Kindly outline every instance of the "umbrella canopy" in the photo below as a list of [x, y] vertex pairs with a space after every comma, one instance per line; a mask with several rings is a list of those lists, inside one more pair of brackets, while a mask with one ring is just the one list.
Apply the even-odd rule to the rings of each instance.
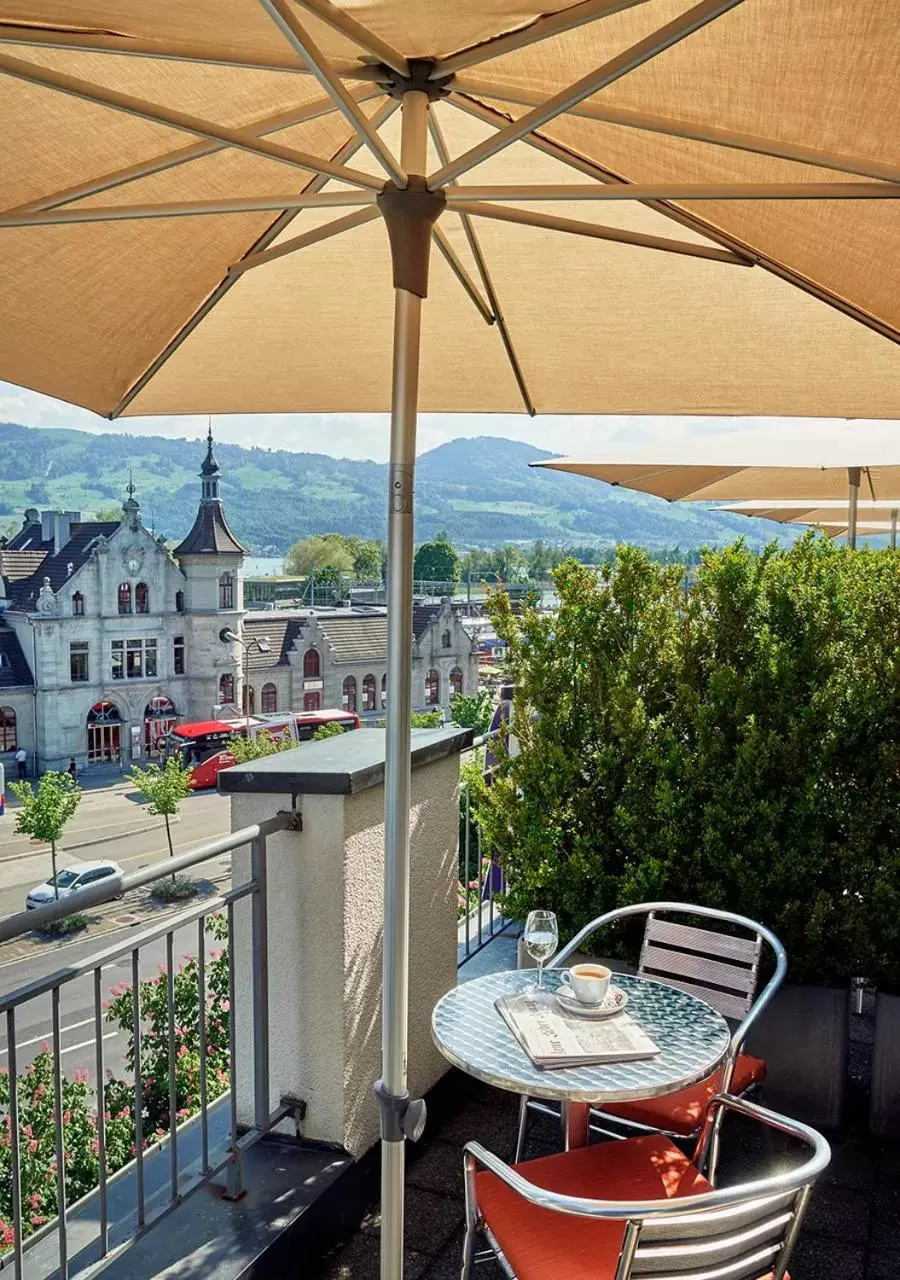
[[402, 1275], [404, 1136], [417, 1130], [422, 1114], [406, 1093], [406, 1040], [413, 483], [417, 410], [780, 414], [900, 417], [900, 261], [898, 231], [900, 104], [895, 13], [880, 0], [752, 0], [459, 0], [456, 4], [377, 0], [0, 0], [0, 191], [0, 377], [108, 414], [391, 410], [388, 541], [389, 595], [382, 1121], [382, 1275]]
[[855, 516], [854, 533], [890, 533], [890, 547], [895, 549], [900, 508], [900, 499], [885, 501], [858, 499], [855, 514], [850, 503], [839, 500], [831, 500], [814, 506], [802, 501], [786, 502], [772, 505], [765, 500], [741, 502], [719, 507], [714, 510], [794, 524], [819, 526], [833, 537], [850, 532], [851, 522]]

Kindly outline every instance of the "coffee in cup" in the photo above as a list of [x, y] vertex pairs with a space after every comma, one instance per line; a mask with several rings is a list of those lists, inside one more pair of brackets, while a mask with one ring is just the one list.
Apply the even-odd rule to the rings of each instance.
[[561, 973], [561, 983], [571, 988], [576, 999], [583, 1004], [596, 1006], [602, 1003], [608, 991], [612, 975], [610, 969], [600, 964], [588, 963], [580, 963]]

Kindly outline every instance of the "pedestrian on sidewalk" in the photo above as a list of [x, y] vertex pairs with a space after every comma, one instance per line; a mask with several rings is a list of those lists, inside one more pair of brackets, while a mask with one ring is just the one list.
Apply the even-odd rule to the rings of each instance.
[[77, 766], [74, 758], [71, 758], [67, 767], [67, 771], [73, 782], [77, 781]]
[[26, 780], [27, 774], [27, 752], [23, 747], [19, 747], [15, 754], [15, 759], [18, 770], [18, 777], [20, 781]]

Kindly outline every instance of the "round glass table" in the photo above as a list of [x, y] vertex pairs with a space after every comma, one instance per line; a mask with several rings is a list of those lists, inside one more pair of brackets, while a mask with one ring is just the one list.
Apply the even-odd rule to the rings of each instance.
[[[641, 1099], [673, 1093], [711, 1075], [721, 1063], [729, 1046], [730, 1030], [726, 1020], [707, 1003], [679, 989], [638, 975], [614, 974], [614, 984], [628, 993], [627, 1011], [661, 1050], [655, 1058], [575, 1068], [543, 1070], [534, 1066], [495, 1007], [497, 998], [535, 984], [535, 970], [518, 970], [492, 974], [462, 983], [450, 991], [436, 1004], [432, 1017], [432, 1035], [437, 1048], [449, 1062], [476, 1078], [506, 1090], [563, 1103], [568, 1122], [567, 1145], [574, 1146], [587, 1139], [587, 1106], [573, 1107], [564, 1104], [604, 1104]], [[550, 969], [544, 971], [544, 988], [552, 992], [561, 983], [561, 970]]]

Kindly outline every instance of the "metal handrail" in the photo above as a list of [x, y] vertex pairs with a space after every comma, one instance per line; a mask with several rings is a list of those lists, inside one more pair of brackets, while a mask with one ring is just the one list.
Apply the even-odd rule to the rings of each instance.
[[559, 967], [588, 937], [601, 928], [620, 919], [636, 915], [660, 912], [670, 912], [698, 916], [718, 920], [736, 925], [756, 934], [769, 944], [775, 957], [775, 970], [763, 990], [756, 998], [752, 1006], [732, 1035], [727, 1056], [729, 1061], [735, 1058], [746, 1038], [748, 1031], [768, 1004], [782, 983], [787, 971], [787, 954], [783, 945], [775, 934], [765, 926], [749, 918], [723, 909], [687, 903], [662, 901], [658, 902], [634, 904], [613, 909], [587, 924], [549, 963], [547, 967]]
[[689, 1196], [641, 1201], [615, 1200], [609, 1201], [575, 1196], [548, 1190], [535, 1184], [476, 1142], [467, 1143], [463, 1151], [525, 1199], [541, 1208], [580, 1217], [616, 1220], [649, 1217], [682, 1216], [717, 1209], [743, 1201], [800, 1190], [815, 1180], [830, 1163], [831, 1149], [825, 1138], [811, 1127], [745, 1100], [721, 1094], [712, 1099], [715, 1106], [739, 1112], [806, 1143], [814, 1150], [809, 1159], [797, 1168], [751, 1182]]
[[0, 944], [56, 922], [85, 908], [98, 906], [114, 900], [130, 890], [167, 878], [222, 853], [229, 852], [260, 837], [264, 837], [284, 828], [290, 820], [290, 814], [284, 813], [197, 846], [183, 854], [158, 862], [134, 872], [111, 876], [74, 894], [41, 907], [16, 913], [0, 920]]

